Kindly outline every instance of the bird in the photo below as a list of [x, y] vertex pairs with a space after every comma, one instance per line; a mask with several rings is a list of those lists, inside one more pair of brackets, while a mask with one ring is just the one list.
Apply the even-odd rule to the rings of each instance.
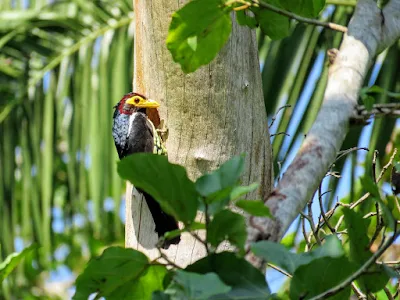
[[[146, 152], [161, 155], [167, 155], [167, 151], [163, 144], [153, 123], [149, 116], [154, 115], [154, 109], [159, 108], [159, 103], [138, 93], [130, 92], [122, 97], [122, 98], [114, 107], [112, 133], [117, 152], [120, 159], [135, 153]], [[142, 194], [148, 206], [155, 224], [155, 231], [160, 239], [167, 232], [179, 229], [178, 224], [174, 217], [164, 212], [158, 202], [150, 195], [144, 191], [137, 188], [138, 192]], [[178, 244], [180, 241], [180, 235], [171, 239], [163, 241], [161, 248], [168, 249], [171, 244]]]

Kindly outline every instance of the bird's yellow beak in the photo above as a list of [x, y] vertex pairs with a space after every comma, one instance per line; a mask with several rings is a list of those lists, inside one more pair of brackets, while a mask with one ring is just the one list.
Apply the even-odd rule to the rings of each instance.
[[161, 105], [159, 103], [154, 100], [145, 98], [137, 95], [134, 96], [126, 100], [126, 103], [141, 108], [157, 108]]

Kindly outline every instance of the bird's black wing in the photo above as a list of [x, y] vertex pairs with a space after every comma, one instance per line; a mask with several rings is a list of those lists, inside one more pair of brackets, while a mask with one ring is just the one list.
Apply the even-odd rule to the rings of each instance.
[[[154, 153], [154, 136], [153, 127], [145, 114], [137, 112], [132, 119], [132, 124], [129, 125], [131, 129], [128, 136], [127, 144], [125, 155], [142, 152]], [[157, 201], [150, 195], [142, 190], [136, 189], [143, 194], [152, 216], [155, 224], [155, 230], [159, 237], [163, 237], [166, 232], [179, 229], [177, 221], [171, 216], [165, 213]], [[165, 241], [162, 247], [166, 250], [170, 244], [178, 244], [180, 240], [180, 235], [170, 240]]]

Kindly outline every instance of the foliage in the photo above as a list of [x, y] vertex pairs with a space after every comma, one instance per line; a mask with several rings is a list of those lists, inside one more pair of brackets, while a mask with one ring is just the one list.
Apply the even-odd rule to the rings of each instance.
[[[206, 0], [195, 0], [188, 3], [172, 15], [167, 41], [167, 47], [171, 53], [174, 60], [180, 64], [184, 72], [188, 73], [193, 72], [201, 66], [207, 64], [212, 61], [228, 40], [232, 27], [231, 20], [229, 12], [237, 10], [237, 17], [239, 24], [248, 26], [253, 29], [257, 23], [263, 32], [272, 39], [281, 39], [289, 35], [290, 21], [288, 17], [271, 11], [254, 1]], [[274, 0], [270, 0], [265, 2], [271, 4], [280, 9], [285, 9], [301, 16], [308, 17], [316, 17], [325, 6], [325, 0], [300, 1]], [[244, 8], [254, 14], [254, 17], [249, 16], [243, 9]]]
[[[149, 193], [165, 208], [173, 206], [185, 207], [183, 211], [169, 210], [177, 219], [183, 223], [184, 227], [182, 231], [195, 236], [207, 250], [207, 256], [183, 269], [168, 260], [158, 247], [160, 256], [151, 262], [139, 251], [114, 247], [106, 249], [101, 256], [91, 260], [82, 274], [77, 278], [75, 299], [84, 299], [92, 293], [108, 299], [127, 299], [133, 295], [142, 299], [192, 299], [231, 299], [237, 297], [248, 299], [271, 299], [277, 297], [271, 293], [262, 273], [244, 259], [249, 250], [256, 256], [285, 271], [291, 277], [289, 294], [291, 299], [320, 299], [327, 290], [334, 289], [331, 299], [348, 299], [351, 292], [351, 283], [356, 279], [361, 290], [368, 293], [376, 293], [386, 286], [390, 277], [397, 276], [393, 269], [372, 263], [364, 265], [372, 255], [368, 248], [370, 241], [368, 234], [369, 220], [364, 218], [360, 213], [348, 208], [340, 212], [344, 217], [348, 230], [348, 241], [343, 245], [336, 232], [320, 237], [314, 232], [317, 243], [308, 242], [311, 250], [304, 253], [295, 253], [280, 244], [269, 241], [259, 241], [249, 247], [245, 244], [247, 235], [244, 217], [237, 213], [232, 212], [229, 208], [232, 202], [231, 191], [240, 188], [239, 178], [244, 166], [243, 156], [235, 157], [221, 165], [220, 168], [209, 174], [204, 175], [195, 182], [190, 181], [183, 167], [172, 164], [156, 155], [143, 153], [130, 155], [118, 163], [118, 170], [121, 176]], [[180, 195], [176, 194], [174, 198], [166, 197], [166, 183], [146, 174], [159, 165], [157, 176], [174, 178], [167, 183], [170, 190], [182, 190]], [[193, 226], [194, 220], [186, 216], [195, 214], [203, 206], [206, 221], [204, 226]], [[219, 245], [228, 241], [236, 250], [216, 253]], [[397, 234], [396, 230], [390, 242], [377, 251], [382, 251], [391, 244]], [[206, 240], [199, 237], [198, 230], [206, 230]], [[212, 214], [208, 209], [209, 205], [217, 203], [221, 205], [215, 205]], [[148, 282], [147, 290], [140, 289], [144, 281]], [[186, 199], [192, 204], [184, 206], [182, 201]], [[345, 250], [346, 243], [350, 243], [350, 251]], [[242, 206], [252, 200], [241, 200]], [[159, 258], [165, 259], [167, 263], [160, 263]], [[153, 268], [159, 268], [157, 272], [149, 272]], [[356, 278], [352, 279], [353, 274], [358, 274]], [[256, 210], [253, 215], [260, 215]], [[252, 210], [246, 210], [251, 214]]]
[[133, 60], [132, 1], [127, 0], [109, 1], [50, 1], [6, 1], [0, 1], [0, 228], [0, 261], [4, 260], [8, 255], [33, 243], [40, 245], [40, 250], [8, 276], [0, 289], [0, 299], [14, 298], [23, 299], [34, 294], [45, 299], [48, 295], [45, 280], [62, 272], [64, 281], [71, 280], [91, 255], [98, 255], [106, 244], [123, 244], [123, 222], [120, 217], [123, 189], [123, 184], [115, 169], [116, 156], [111, 134], [112, 107], [131, 85]]
[[[0, 204], [0, 262], [20, 248], [17, 242], [22, 241], [24, 246], [35, 241], [42, 246], [33, 258], [25, 259], [25, 264], [6, 278], [0, 291], [0, 298], [28, 297], [40, 290], [39, 298], [47, 300], [47, 292], [42, 283], [47, 275], [43, 271], [56, 272], [61, 265], [79, 274], [88, 257], [100, 255], [106, 245], [122, 243], [123, 223], [119, 215], [123, 185], [115, 170], [116, 155], [110, 133], [111, 108], [131, 87], [133, 58], [132, 1], [54, 1], [49, 6], [45, 0], [22, 1], [0, 0]], [[258, 31], [259, 54], [266, 109], [269, 117], [274, 116], [270, 129], [272, 134], [283, 133], [272, 137], [272, 141], [276, 178], [280, 177], [280, 163], [287, 164], [314, 120], [322, 101], [328, 73], [324, 59], [326, 49], [337, 48], [343, 34], [290, 21], [285, 17], [258, 9], [269, 16], [259, 23], [248, 11], [257, 12], [256, 6], [234, 12], [238, 23], [254, 28], [259, 24], [269, 37]], [[361, 169], [371, 175], [373, 168], [379, 169], [388, 161], [392, 149], [399, 146], [400, 141], [395, 125], [395, 118], [374, 119], [367, 127], [352, 126], [341, 153], [330, 174], [339, 174], [345, 164], [349, 167], [339, 180], [332, 176], [324, 180], [332, 192], [321, 198], [326, 212], [335, 208], [337, 195], [342, 206], [354, 204], [364, 195], [357, 178]], [[365, 84], [364, 94], [374, 98], [373, 104], [381, 105], [399, 97], [399, 46], [395, 45], [380, 56]], [[225, 201], [219, 201], [218, 197], [229, 201], [253, 215], [270, 216], [262, 201], [249, 202], [239, 199], [249, 186], [221, 192], [207, 207], [211, 216], [224, 209]], [[299, 234], [303, 228], [299, 225], [284, 240], [292, 251], [301, 253], [315, 247], [316, 238], [308, 232], [303, 240]], [[351, 6], [329, 6], [317, 19], [346, 25], [352, 13]], [[265, 1], [300, 15], [302, 6], [312, 13], [319, 9], [320, 1], [290, 1]], [[344, 210], [338, 205], [330, 217], [331, 226], [336, 226], [342, 238], [346, 238], [346, 223], [340, 221]], [[197, 68], [205, 62], [199, 57], [198, 38], [186, 36], [189, 47], [193, 47], [194, 67], [187, 65], [189, 69]], [[390, 195], [381, 199], [397, 220], [400, 214], [397, 197]], [[355, 209], [366, 216], [374, 211], [377, 198], [370, 197]], [[371, 241], [375, 234], [378, 216], [369, 216], [368, 236]], [[226, 11], [238, 7], [238, 3], [217, 10], [211, 6], [211, 14], [222, 13], [226, 21]], [[386, 194], [390, 175], [390, 168], [379, 182], [380, 194], [382, 185]], [[316, 224], [321, 241], [330, 228], [323, 222]], [[206, 225], [192, 222], [187, 230], [204, 230]], [[347, 150], [357, 146], [371, 149], [367, 154]], [[382, 228], [370, 249], [373, 253], [381, 240]], [[370, 163], [374, 153], [373, 149], [379, 152], [374, 168]], [[284, 286], [281, 291], [287, 299], [289, 292]], [[177, 36], [184, 47], [186, 37]], [[382, 290], [376, 294], [385, 299], [386, 295]], [[389, 283], [387, 287], [394, 294], [394, 287]], [[243, 283], [239, 280], [237, 285], [239, 292]], [[278, 109], [284, 105], [292, 106], [284, 110]], [[205, 206], [200, 203], [199, 209], [205, 211]], [[207, 273], [216, 273], [210, 266]], [[388, 276], [399, 276], [395, 271]]]
[[0, 285], [4, 279], [11, 273], [13, 269], [15, 269], [20, 262], [27, 256], [31, 255], [37, 248], [37, 245], [31, 245], [22, 251], [18, 253], [14, 253], [9, 255], [4, 261], [0, 263]]

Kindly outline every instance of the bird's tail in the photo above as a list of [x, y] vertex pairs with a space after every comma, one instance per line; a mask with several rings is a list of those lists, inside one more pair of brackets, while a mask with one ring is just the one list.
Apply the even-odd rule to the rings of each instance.
[[[159, 204], [152, 196], [147, 193], [143, 191], [138, 189], [139, 192], [143, 194], [152, 216], [155, 224], [155, 230], [159, 237], [163, 237], [165, 233], [174, 230], [179, 229], [177, 221], [171, 216], [165, 213], [161, 208]], [[165, 240], [162, 246], [163, 249], [168, 249], [171, 244], [178, 244], [180, 241], [180, 235], [169, 240]]]

